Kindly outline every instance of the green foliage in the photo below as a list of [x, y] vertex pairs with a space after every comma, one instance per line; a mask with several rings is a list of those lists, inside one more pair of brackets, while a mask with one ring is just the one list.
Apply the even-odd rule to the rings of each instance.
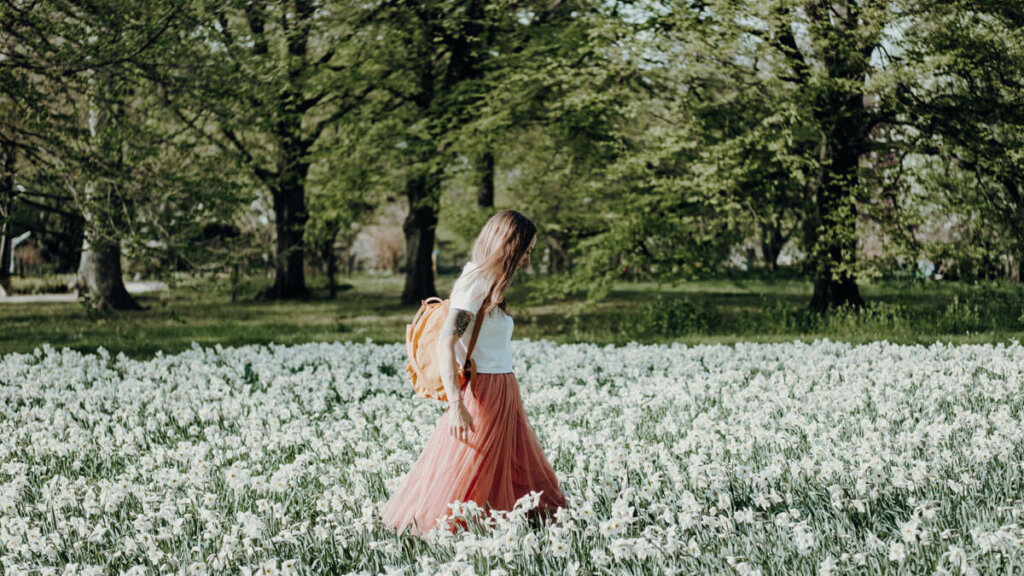
[[[0, 191], [0, 212], [75, 239], [49, 242], [54, 247], [78, 240], [83, 227], [95, 242], [123, 242], [132, 272], [167, 276], [181, 268], [216, 277], [227, 269], [252, 274], [299, 246], [321, 262], [348, 245], [381, 206], [397, 202], [440, 212], [446, 251], [462, 252], [492, 212], [509, 206], [527, 214], [540, 226], [537, 255], [548, 252], [547, 276], [530, 281], [536, 298], [573, 298], [578, 319], [624, 280], [657, 280], [671, 286], [718, 275], [738, 245], [759, 246], [768, 268], [786, 244], [798, 247], [804, 272], [822, 279], [869, 278], [927, 254], [957, 277], [1024, 276], [1024, 95], [1024, 34], [1019, 4], [982, 0], [819, 3], [805, 0], [673, 2], [624, 8], [616, 3], [463, 0], [369, 4], [339, 0], [318, 3], [181, 0], [161, 3], [105, 0], [80, 6], [46, 2], [0, 7], [0, 50], [0, 141], [17, 150], [16, 179], [27, 187], [16, 202], [9, 186]], [[879, 305], [858, 316], [843, 308], [820, 320], [842, 330], [899, 325], [904, 312]], [[957, 303], [936, 317], [951, 330], [985, 327], [984, 303]], [[764, 330], [827, 329], [829, 325], [768, 302], [761, 317], [779, 316]], [[639, 319], [663, 334], [715, 328], [680, 305], [672, 320]], [[482, 208], [475, 202], [483, 155], [494, 159], [495, 206]], [[880, 240], [882, 256], [867, 263], [857, 244], [868, 228]], [[951, 238], [928, 229], [938, 221], [953, 223]], [[277, 239], [297, 229], [301, 240], [284, 247]], [[25, 216], [45, 209], [46, 219]]]
[[638, 334], [647, 334], [659, 336], [677, 336], [689, 334], [709, 334], [721, 323], [721, 317], [714, 308], [697, 304], [689, 298], [665, 298], [659, 294], [652, 300], [644, 304], [636, 319], [635, 328]]
[[[764, 279], [751, 275], [729, 279], [698, 280], [673, 289], [646, 283], [618, 282], [599, 306], [581, 307], [586, 295], [579, 292], [561, 300], [538, 298], [534, 305], [525, 301], [536, 288], [533, 282], [515, 282], [508, 299], [516, 321], [515, 338], [608, 344], [679, 342], [691, 344], [749, 341], [779, 342], [823, 338], [859, 343], [882, 340], [904, 343], [1024, 341], [1024, 296], [1016, 286], [1005, 282], [971, 284], [948, 282], [917, 285], [906, 282], [885, 281], [864, 286], [869, 301], [863, 309], [839, 308], [820, 316], [803, 304], [808, 284], [801, 280]], [[136, 356], [187, 349], [192, 341], [227, 346], [249, 343], [291, 343], [341, 340], [400, 342], [416, 306], [394, 307], [394, 301], [402, 288], [402, 277], [357, 276], [345, 279], [351, 285], [340, 299], [327, 300], [325, 279], [313, 278], [314, 298], [308, 301], [282, 302], [255, 301], [250, 297], [270, 283], [266, 276], [241, 279], [241, 297], [232, 302], [227, 281], [181, 277], [170, 291], [138, 295], [146, 310], [130, 315], [90, 311], [79, 304], [0, 305], [0, 353], [31, 350], [42, 342], [89, 351], [99, 346]]]
[[1024, 279], [1024, 194], [1020, 183], [1024, 180], [1024, 93], [1020, 89], [1020, 79], [1024, 73], [1024, 13], [1019, 3], [990, 2], [983, 0], [959, 0], [929, 4], [923, 17], [912, 20], [906, 31], [907, 64], [896, 77], [891, 99], [913, 129], [907, 132], [907, 149], [925, 157], [911, 176], [939, 208], [944, 218], [955, 217], [958, 231], [953, 238], [922, 246], [923, 250], [957, 265], [960, 273], [984, 277], [1007, 276]]
[[970, 331], [977, 331], [981, 329], [982, 314], [977, 303], [972, 303], [962, 302], [959, 295], [954, 295], [953, 301], [946, 306], [937, 320], [937, 324], [938, 328], [944, 331], [960, 333]]
[[65, 293], [69, 284], [73, 282], [75, 276], [68, 274], [45, 274], [40, 276], [18, 277], [12, 278], [12, 284], [13, 292], [17, 294], [31, 295], [61, 293]]
[[79, 7], [58, 3], [33, 3], [22, 8], [0, 7], [3, 28], [13, 33], [2, 40], [5, 58], [0, 66], [0, 76], [25, 79], [20, 86], [6, 81], [0, 100], [7, 96], [18, 102], [18, 126], [2, 121], [2, 131], [21, 151], [14, 178], [23, 189], [16, 215], [50, 251], [49, 259], [62, 261], [62, 270], [76, 267], [84, 233], [93, 248], [120, 244], [129, 258], [129, 271], [163, 276], [181, 265], [200, 270], [212, 255], [201, 234], [206, 225], [230, 220], [246, 197], [240, 194], [232, 172], [202, 143], [187, 136], [185, 123], [163, 106], [165, 94], [147, 71], [168, 66], [180, 54], [173, 33], [182, 23], [185, 1], [175, 1], [154, 6], [152, 2], [94, 2]]

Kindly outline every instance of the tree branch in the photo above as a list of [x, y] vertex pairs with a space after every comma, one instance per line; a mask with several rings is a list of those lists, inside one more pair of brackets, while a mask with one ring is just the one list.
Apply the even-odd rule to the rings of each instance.
[[[325, 128], [330, 125], [340, 120], [363, 102], [368, 95], [374, 90], [374, 86], [367, 86], [356, 95], [350, 97], [348, 103], [339, 107], [336, 111], [326, 118], [317, 123], [313, 128], [309, 136], [302, 138], [302, 145], [306, 150], [313, 145], [319, 138]], [[389, 113], [405, 102], [404, 101], [395, 102], [395, 105], [383, 111]]]
[[73, 213], [41, 203], [30, 200], [24, 196], [27, 194], [22, 194], [16, 198], [16, 202], [22, 202], [29, 206], [45, 211], [57, 214], [70, 218], [81, 218], [81, 214]]
[[775, 46], [780, 50], [790, 63], [792, 69], [799, 83], [805, 83], [809, 76], [809, 66], [803, 54], [800, 50], [796, 43], [795, 38], [789, 26], [784, 24], [784, 28], [775, 36], [774, 41]]

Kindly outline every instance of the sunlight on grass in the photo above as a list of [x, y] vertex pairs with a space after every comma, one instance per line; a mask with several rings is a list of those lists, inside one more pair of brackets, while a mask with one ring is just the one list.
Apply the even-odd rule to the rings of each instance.
[[[526, 276], [511, 287], [508, 299], [516, 321], [515, 338], [622, 345], [631, 341], [705, 343], [808, 341], [823, 337], [856, 343], [883, 340], [906, 343], [928, 343], [938, 340], [961, 343], [1001, 342], [1024, 336], [1024, 293], [1019, 286], [1005, 283], [980, 284], [881, 282], [865, 284], [862, 291], [869, 306], [863, 313], [836, 312], [820, 319], [806, 309], [812, 288], [809, 282], [794, 279], [728, 278], [688, 282], [675, 287], [648, 283], [619, 283], [606, 300], [574, 313], [575, 304], [582, 299], [547, 299], [534, 306], [521, 305], [539, 286]], [[208, 280], [174, 279], [170, 291], [137, 295], [144, 311], [104, 314], [92, 318], [79, 303], [0, 305], [0, 353], [31, 351], [43, 343], [87, 352], [101, 347], [135, 357], [148, 357], [160, 350], [169, 353], [189, 349], [191, 342], [228, 345], [348, 341], [400, 342], [404, 337], [404, 328], [418, 307], [399, 304], [404, 276], [363, 276], [339, 279], [343, 289], [335, 300], [327, 299], [325, 282], [318, 277], [311, 280], [314, 297], [306, 301], [263, 301], [253, 298], [267, 280], [253, 278], [242, 284], [236, 301], [231, 301], [231, 288]], [[454, 278], [442, 275], [437, 286], [444, 298]]]

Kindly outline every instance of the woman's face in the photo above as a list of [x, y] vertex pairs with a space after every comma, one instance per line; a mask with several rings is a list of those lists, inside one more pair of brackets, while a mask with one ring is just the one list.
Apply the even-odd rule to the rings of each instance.
[[531, 241], [529, 246], [523, 255], [519, 262], [517, 266], [517, 270], [529, 264], [531, 254], [534, 247], [536, 243], [536, 234]]

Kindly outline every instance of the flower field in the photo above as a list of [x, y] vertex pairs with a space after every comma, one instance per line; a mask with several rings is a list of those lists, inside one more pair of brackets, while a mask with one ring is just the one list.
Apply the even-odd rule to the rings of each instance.
[[856, 346], [829, 342], [719, 346], [595, 346], [513, 341], [517, 371], [527, 412], [570, 502], [553, 523], [539, 526], [524, 519], [529, 497], [514, 511], [457, 534], [438, 533], [433, 542], [390, 534], [379, 522], [377, 512], [419, 453], [442, 412], [441, 404], [413, 397], [404, 375], [404, 346], [349, 343], [199, 349], [143, 361], [50, 348], [0, 358], [0, 561], [6, 574], [596, 574], [1021, 574], [1024, 567], [1024, 348], [1018, 343], [995, 346], [899, 346], [883, 342]]

